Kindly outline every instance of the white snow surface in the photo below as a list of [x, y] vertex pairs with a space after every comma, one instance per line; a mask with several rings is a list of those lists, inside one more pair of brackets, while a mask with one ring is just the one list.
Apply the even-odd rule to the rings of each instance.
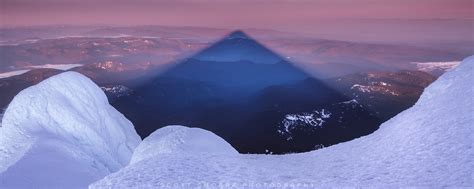
[[156, 131], [146, 138], [140, 144], [135, 150], [130, 163], [132, 164], [143, 160], [163, 155], [168, 155], [172, 154], [177, 155], [191, 155], [208, 154], [235, 155], [239, 153], [229, 144], [223, 139], [211, 132], [203, 129], [195, 128], [191, 128], [175, 125], [173, 126], [167, 126]]
[[56, 69], [65, 71], [74, 68], [79, 67], [84, 65], [82, 64], [46, 64], [42, 65], [29, 66], [26, 68], [34, 68], [32, 69], [39, 68], [43, 68]]
[[[474, 154], [473, 152], [474, 98], [472, 82], [474, 78], [474, 57], [469, 57], [457, 67], [441, 76], [438, 80], [426, 88], [419, 101], [412, 107], [386, 122], [374, 133], [364, 137], [308, 153], [280, 155], [253, 155], [245, 154], [233, 155], [189, 153], [146, 155], [158, 149], [163, 145], [148, 146], [146, 150], [136, 151], [134, 156], [142, 156], [139, 162], [135, 162], [91, 185], [90, 188], [193, 188], [197, 187], [208, 188], [230, 187], [239, 188], [268, 188], [277, 187], [281, 188], [348, 187], [424, 187], [428, 188], [453, 187], [473, 187]], [[169, 142], [173, 143], [174, 138], [168, 138]]]
[[120, 113], [111, 106], [102, 90], [89, 79], [77, 72], [65, 72], [47, 79], [20, 92], [9, 105], [5, 112], [0, 130], [0, 188], [85, 188], [91, 183], [119, 169], [128, 164], [134, 149], [141, 140], [134, 129], [133, 125]]
[[391, 85], [384, 82], [378, 82], [380, 83], [374, 82], [373, 81], [370, 85], [366, 85], [354, 84], [351, 88], [351, 90], [355, 90], [359, 91], [363, 93], [376, 93], [389, 94], [394, 96], [398, 96], [401, 94], [399, 94], [395, 91], [393, 91], [389, 88], [386, 87], [390, 86], [392, 86]]
[[460, 64], [462, 62], [460, 61], [450, 61], [448, 62], [412, 62], [412, 64], [415, 64], [418, 70], [428, 72], [436, 70], [441, 70], [446, 71], [454, 68]]

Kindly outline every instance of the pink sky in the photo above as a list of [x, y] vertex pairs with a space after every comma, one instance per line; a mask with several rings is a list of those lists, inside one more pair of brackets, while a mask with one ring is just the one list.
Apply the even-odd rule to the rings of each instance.
[[59, 24], [78, 24], [82, 25], [93, 24], [122, 25], [186, 25], [220, 27], [256, 27], [263, 26], [269, 28], [275, 27], [279, 28], [287, 26], [292, 27], [299, 25], [304, 26], [316, 22], [325, 22], [336, 19], [379, 18], [413, 19], [454, 18], [473, 18], [473, 9], [472, 0], [0, 0], [0, 7], [1, 25], [36, 25]]
[[473, 0], [0, 0], [0, 26], [20, 26], [62, 24], [75, 25], [89, 25], [93, 24], [122, 26], [137, 25], [159, 25], [211, 27], [233, 29], [244, 29], [249, 28], [272, 29], [311, 35], [318, 37], [333, 39], [373, 42], [393, 42], [397, 43], [403, 41], [415, 42], [420, 41], [474, 41], [473, 31], [474, 19]]

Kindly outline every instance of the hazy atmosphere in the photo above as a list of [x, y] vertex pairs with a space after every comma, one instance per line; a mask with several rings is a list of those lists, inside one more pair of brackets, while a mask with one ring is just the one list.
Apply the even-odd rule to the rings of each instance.
[[0, 188], [186, 188], [433, 188], [473, 188], [474, 152], [472, 137], [474, 125], [474, 9], [473, 0], [0, 0]]
[[391, 42], [430, 39], [441, 36], [446, 36], [450, 39], [462, 40], [473, 36], [469, 32], [473, 23], [472, 0], [359, 0], [355, 1], [351, 0], [255, 0], [193, 0], [189, 1], [179, 0], [139, 0], [135, 1], [115, 0], [1, 0], [0, 14], [2, 26], [21, 26], [66, 24], [71, 25], [155, 25], [211, 27], [237, 29], [248, 28], [263, 28], [302, 33], [308, 35], [315, 35], [319, 37], [372, 42], [387, 41]]
[[61, 24], [103, 24], [136, 25], [162, 24], [167, 25], [193, 25], [219, 27], [224, 26], [254, 27], [264, 25], [270, 27], [280, 27], [286, 23], [297, 21], [300, 27], [309, 24], [304, 22], [316, 22], [322, 19], [444, 19], [465, 19], [472, 18], [472, 0], [420, 0], [416, 1], [408, 0], [311, 0], [245, 0], [241, 1], [235, 0], [194, 0], [190, 1], [176, 0], [140, 0], [134, 1], [118, 0], [2, 0], [2, 17], [5, 24], [14, 25]]

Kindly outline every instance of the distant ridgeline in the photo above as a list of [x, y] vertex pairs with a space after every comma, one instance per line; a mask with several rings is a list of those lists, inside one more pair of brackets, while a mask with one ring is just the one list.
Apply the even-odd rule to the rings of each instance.
[[290, 62], [265, 47], [241, 31], [236, 31], [193, 56], [186, 59], [167, 71], [143, 82], [130, 84], [131, 92], [111, 101], [112, 105], [127, 116], [134, 124], [139, 134], [143, 137], [162, 127], [175, 124], [192, 126], [207, 129], [222, 137], [242, 153], [274, 153], [303, 152], [353, 139], [371, 133], [377, 129], [382, 120], [364, 106], [321, 81], [309, 75]]

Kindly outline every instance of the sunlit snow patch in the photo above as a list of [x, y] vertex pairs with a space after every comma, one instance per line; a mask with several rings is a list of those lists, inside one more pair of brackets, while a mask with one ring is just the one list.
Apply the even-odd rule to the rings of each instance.
[[31, 70], [27, 69], [25, 70], [20, 70], [12, 71], [8, 72], [0, 73], [0, 79], [5, 78], [11, 77], [14, 76], [23, 74]]
[[372, 82], [368, 85], [366, 85], [354, 84], [351, 88], [351, 90], [355, 90], [364, 93], [377, 93], [386, 94], [394, 96], [399, 96], [400, 94], [395, 91], [394, 91], [389, 88], [391, 85], [387, 83], [383, 82]]
[[77, 67], [83, 66], [83, 64], [46, 64], [42, 65], [29, 66], [26, 68], [43, 68], [54, 69], [63, 70], [63, 71], [71, 69]]
[[447, 71], [454, 68], [460, 64], [462, 62], [460, 61], [449, 61], [447, 62], [412, 62], [412, 64], [415, 64], [418, 70], [426, 72], [430, 72], [438, 70]]
[[23, 74], [33, 69], [45, 68], [52, 69], [62, 70], [64, 71], [69, 70], [73, 68], [83, 66], [83, 64], [45, 64], [43, 65], [27, 66], [22, 68], [21, 70], [17, 70], [8, 72], [0, 73], [0, 79], [14, 76]]

